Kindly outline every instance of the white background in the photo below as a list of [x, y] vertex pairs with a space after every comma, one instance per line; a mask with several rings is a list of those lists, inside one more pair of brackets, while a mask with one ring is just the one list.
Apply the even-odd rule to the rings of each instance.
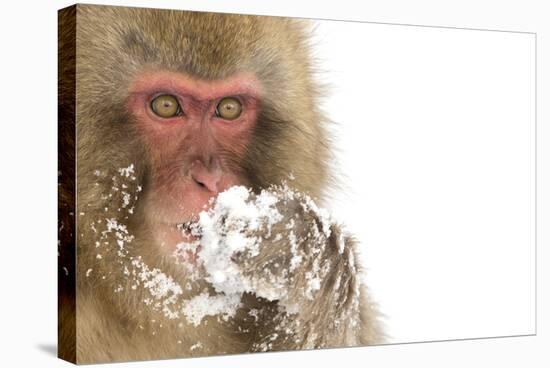
[[534, 224], [534, 140], [535, 35], [528, 34], [328, 21], [318, 21], [314, 43], [322, 81], [328, 85], [329, 97], [323, 105], [334, 123], [333, 136], [338, 153], [339, 189], [334, 191], [333, 211], [361, 242], [364, 261], [368, 271], [366, 280], [384, 315], [390, 342], [406, 342], [509, 335], [532, 334], [535, 330], [535, 263]]
[[[56, 252], [56, 9], [70, 3], [63, 1], [37, 2], [4, 2], [0, 14], [2, 46], [1, 90], [3, 105], [1, 124], [1, 188], [3, 247], [0, 268], [3, 293], [1, 299], [0, 357], [3, 366], [67, 366], [54, 357], [56, 334]], [[544, 215], [550, 204], [543, 191], [548, 175], [548, 130], [546, 126], [550, 98], [546, 97], [550, 82], [547, 71], [550, 30], [547, 24], [548, 12], [542, 1], [420, 1], [390, 0], [367, 3], [341, 0], [336, 3], [283, 1], [250, 3], [246, 1], [219, 2], [213, 1], [162, 1], [153, 3], [159, 7], [216, 10], [257, 14], [288, 15], [307, 17], [526, 31], [537, 32], [538, 92], [538, 234], [538, 305], [537, 336], [402, 345], [287, 353], [277, 353], [128, 364], [124, 366], [255, 367], [259, 366], [302, 365], [334, 366], [339, 365], [450, 367], [479, 366], [518, 367], [547, 367], [548, 354], [542, 349], [549, 344], [548, 320], [543, 309], [548, 307], [547, 267], [550, 260], [545, 248], [549, 225]], [[454, 173], [451, 159], [463, 160], [465, 156], [449, 156], [454, 139], [444, 136], [443, 156], [435, 156], [418, 149], [412, 154], [401, 150], [401, 144], [411, 145], [406, 136], [396, 136], [398, 149], [381, 148], [387, 163], [399, 165], [392, 175], [405, 174], [406, 162], [413, 162], [414, 155], [445, 164], [437, 167], [447, 173], [435, 182], [448, 184]], [[426, 283], [449, 281], [457, 289], [470, 280], [452, 279], [445, 267], [460, 268], [464, 271], [501, 268], [513, 255], [509, 249], [499, 249], [493, 265], [479, 264], [457, 250], [450, 254], [437, 248], [430, 248], [441, 258], [465, 264], [463, 268], [451, 263], [428, 266], [440, 272], [433, 276], [424, 271]], [[365, 219], [368, 259], [372, 282], [377, 285], [387, 285], [391, 282], [383, 277], [390, 271], [373, 268], [379, 259], [389, 258], [384, 243], [398, 236], [393, 228], [384, 238], [372, 227], [384, 220], [373, 215]], [[409, 116], [436, 118], [439, 114], [447, 123], [459, 115], [462, 126], [471, 124], [469, 111], [449, 111], [439, 104], [454, 105], [442, 95], [430, 93], [439, 105], [435, 106], [424, 101], [421, 108], [405, 104]], [[399, 209], [421, 200], [409, 195], [428, 190], [419, 179], [430, 173], [426, 166], [421, 176], [412, 171], [407, 174], [408, 190], [402, 185], [389, 200], [397, 201]], [[471, 216], [482, 216], [467, 207], [472, 195], [487, 189], [482, 182], [478, 187], [466, 185], [460, 202], [445, 192], [442, 200], [462, 209]], [[376, 290], [377, 298], [385, 300], [395, 321], [407, 319], [395, 304], [400, 292]], [[394, 254], [390, 260], [400, 263], [388, 267], [405, 267], [419, 256], [403, 246], [404, 254]], [[402, 70], [388, 71], [391, 61], [385, 60], [380, 71], [390, 78], [421, 78]], [[378, 109], [383, 122], [391, 117], [381, 113], [383, 107], [364, 100], [357, 110], [372, 118], [372, 108]], [[511, 196], [496, 187], [483, 208], [491, 208], [491, 202], [502, 206], [501, 195]], [[399, 219], [418, 217], [409, 206], [406, 213], [383, 213], [379, 215]], [[411, 275], [391, 272], [393, 286], [410, 281]], [[383, 162], [366, 158], [362, 167], [381, 172]], [[488, 237], [482, 244], [494, 247], [501, 231], [509, 233], [511, 229], [503, 228]], [[412, 286], [405, 290], [412, 296], [405, 302], [417, 309], [419, 298]], [[113, 4], [151, 6], [147, 1], [104, 1]], [[366, 193], [371, 205], [382, 199], [370, 196], [377, 183], [366, 179], [371, 188]], [[417, 332], [409, 321], [409, 331], [392, 328], [398, 337]], [[427, 235], [420, 230], [408, 229], [409, 238], [419, 239]], [[455, 325], [472, 324], [461, 313], [448, 317], [458, 319]], [[377, 104], [390, 102], [379, 95], [383, 90], [370, 91]], [[472, 170], [486, 179], [488, 174], [478, 163]], [[423, 216], [445, 205], [431, 202], [434, 207], [422, 209]], [[430, 324], [449, 323], [440, 317], [444, 311], [435, 311], [436, 318]], [[484, 96], [480, 107], [495, 103], [494, 96]], [[451, 73], [441, 75], [461, 84], [467, 82]], [[408, 92], [395, 88], [395, 84], [385, 93], [402, 95]], [[519, 202], [526, 193], [518, 191], [508, 201]], [[399, 121], [399, 128], [410, 134], [413, 126]], [[486, 316], [487, 309], [480, 304], [473, 312]], [[480, 234], [497, 224], [484, 222]], [[511, 133], [508, 129], [492, 131], [493, 136]], [[477, 88], [487, 88], [487, 84], [470, 89], [471, 94], [483, 93]], [[466, 252], [471, 252], [472, 242], [461, 242]], [[431, 215], [438, 225], [449, 226], [444, 220]], [[497, 166], [496, 176], [506, 177], [506, 171]], [[506, 40], [520, 48], [524, 47], [524, 41]], [[407, 54], [412, 63], [423, 64], [412, 54]], [[492, 109], [490, 118], [489, 122], [502, 113]], [[448, 291], [439, 289], [442, 300], [449, 297]], [[500, 327], [489, 322], [484, 332]], [[492, 54], [482, 46], [494, 43], [479, 44], [481, 53]], [[487, 293], [474, 296], [486, 303]], [[489, 152], [494, 146], [494, 139], [486, 142]], [[516, 228], [523, 223], [505, 219]], [[505, 295], [507, 290], [497, 290], [497, 298]], [[497, 317], [486, 317], [496, 322], [500, 312], [493, 310]], [[435, 335], [432, 327], [422, 325], [424, 329]], [[452, 49], [440, 56], [448, 60]], [[368, 127], [384, 132], [385, 126]], [[476, 221], [466, 217], [468, 227]], [[365, 41], [353, 38], [359, 47]], [[395, 107], [386, 112], [395, 117]], [[511, 331], [519, 326], [505, 327], [501, 329]], [[437, 236], [429, 233], [429, 240], [434, 241]], [[472, 96], [464, 96], [471, 102], [476, 101]], [[514, 150], [518, 135], [510, 146]], [[373, 72], [369, 78], [382, 77]], [[514, 155], [512, 161], [525, 159]], [[423, 92], [429, 91], [430, 86], [423, 86]], [[521, 288], [508, 284], [500, 287]], [[469, 184], [472, 177], [462, 178]], [[462, 128], [452, 134], [463, 134]], [[522, 55], [513, 55], [520, 62]], [[511, 104], [522, 103], [514, 98]], [[401, 109], [406, 100], [400, 99]], [[520, 309], [515, 315], [524, 315]]]

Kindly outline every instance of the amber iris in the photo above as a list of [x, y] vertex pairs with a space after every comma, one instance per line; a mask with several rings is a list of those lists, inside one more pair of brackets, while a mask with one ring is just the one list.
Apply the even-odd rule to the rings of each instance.
[[217, 106], [216, 111], [217, 116], [227, 120], [233, 120], [237, 118], [241, 115], [242, 109], [242, 104], [237, 98], [233, 97], [226, 97], [221, 99]]
[[151, 104], [151, 108], [154, 113], [158, 116], [164, 118], [170, 118], [181, 114], [181, 110], [178, 101], [175, 96], [170, 95], [166, 94], [158, 96], [152, 100]]

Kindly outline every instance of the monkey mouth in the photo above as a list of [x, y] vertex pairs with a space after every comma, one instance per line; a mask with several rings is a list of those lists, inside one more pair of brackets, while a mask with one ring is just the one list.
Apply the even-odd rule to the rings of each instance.
[[201, 230], [198, 224], [198, 216], [193, 216], [193, 218], [184, 222], [177, 223], [176, 222], [175, 227], [184, 234], [191, 237], [196, 238], [201, 236]]
[[192, 243], [199, 238], [193, 228], [194, 221], [179, 222], [179, 223], [163, 221], [157, 221], [150, 224], [154, 242], [167, 253], [170, 254], [176, 249], [179, 244], [186, 243]]
[[193, 266], [197, 266], [199, 261], [199, 254], [201, 247], [199, 240], [200, 236], [196, 220], [189, 220], [184, 222], [175, 224], [175, 228], [180, 232], [185, 240], [179, 243], [175, 244], [175, 248], [174, 255], [178, 260], [183, 261]]
[[192, 230], [192, 226], [194, 223], [195, 222], [190, 220], [182, 223], [177, 223], [176, 226], [177, 229], [183, 231], [187, 232], [191, 232]]

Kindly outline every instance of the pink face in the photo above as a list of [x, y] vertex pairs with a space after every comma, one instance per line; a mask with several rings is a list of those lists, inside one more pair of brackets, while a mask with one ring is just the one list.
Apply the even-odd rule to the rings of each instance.
[[[184, 239], [175, 225], [189, 221], [208, 205], [209, 200], [232, 185], [247, 184], [239, 171], [239, 164], [246, 152], [257, 117], [260, 92], [258, 81], [251, 75], [239, 74], [223, 80], [209, 81], [195, 79], [180, 73], [165, 71], [152, 71], [140, 75], [131, 86], [128, 107], [135, 119], [138, 130], [142, 135], [148, 150], [151, 166], [151, 179], [145, 200], [147, 219], [154, 230], [157, 240], [171, 249]], [[177, 110], [173, 115], [174, 103], [178, 105]], [[229, 113], [219, 110], [228, 107]]]

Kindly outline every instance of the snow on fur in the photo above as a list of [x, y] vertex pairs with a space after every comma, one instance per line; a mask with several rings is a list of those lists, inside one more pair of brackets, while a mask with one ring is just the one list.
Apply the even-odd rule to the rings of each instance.
[[[332, 220], [328, 212], [320, 207], [307, 195], [294, 190], [285, 183], [278, 186], [273, 186], [256, 194], [244, 186], [234, 186], [219, 194], [216, 199], [211, 201], [211, 208], [200, 213], [196, 222], [188, 225], [184, 231], [190, 231], [195, 237], [194, 241], [179, 244], [175, 253], [176, 260], [188, 251], [197, 251], [198, 264], [180, 263], [182, 267], [193, 268], [191, 278], [198, 276], [200, 270], [208, 283], [212, 285], [214, 293], [205, 289], [190, 297], [183, 290], [190, 290], [189, 285], [180, 285], [174, 278], [157, 268], [148, 266], [139, 255], [130, 253], [126, 246], [135, 239], [126, 226], [114, 218], [98, 219], [92, 226], [92, 231], [98, 235], [95, 244], [98, 262], [102, 262], [102, 253], [110, 248], [116, 252], [123, 271], [123, 276], [132, 280], [130, 289], [144, 288], [150, 295], [143, 300], [144, 305], [162, 312], [167, 319], [185, 318], [188, 323], [197, 326], [208, 316], [215, 316], [226, 320], [234, 316], [240, 306], [243, 293], [248, 292], [269, 300], [277, 300], [287, 313], [296, 313], [298, 308], [287, 300], [289, 275], [298, 269], [307, 257], [314, 259], [305, 274], [306, 284], [303, 296], [311, 300], [320, 287], [328, 269], [319, 265], [319, 260], [300, 249], [304, 239], [300, 239], [296, 227], [298, 218], [285, 216], [281, 212], [286, 204], [292, 202], [301, 206], [303, 212], [313, 214], [320, 224], [320, 228], [315, 224], [299, 224], [312, 227], [308, 231], [308, 241], [314, 241], [318, 247], [314, 249], [314, 253], [320, 252], [330, 236]], [[262, 247], [286, 242], [289, 247], [290, 255], [289, 269], [268, 279], [244, 275], [241, 265], [234, 261], [234, 255], [245, 252], [252, 259], [261, 252]], [[112, 178], [111, 192], [104, 199], [113, 199], [116, 192], [120, 201], [118, 211], [126, 210], [128, 216], [133, 214], [134, 205], [142, 188], [138, 186], [131, 196], [129, 189], [132, 183], [135, 187], [134, 164], [120, 169]], [[344, 252], [344, 236], [338, 236], [339, 254]], [[122, 285], [114, 285], [116, 293], [122, 290]], [[97, 169], [94, 174], [99, 177], [106, 177]], [[282, 231], [274, 233], [275, 224]], [[91, 267], [86, 273], [88, 277], [92, 272]]]

